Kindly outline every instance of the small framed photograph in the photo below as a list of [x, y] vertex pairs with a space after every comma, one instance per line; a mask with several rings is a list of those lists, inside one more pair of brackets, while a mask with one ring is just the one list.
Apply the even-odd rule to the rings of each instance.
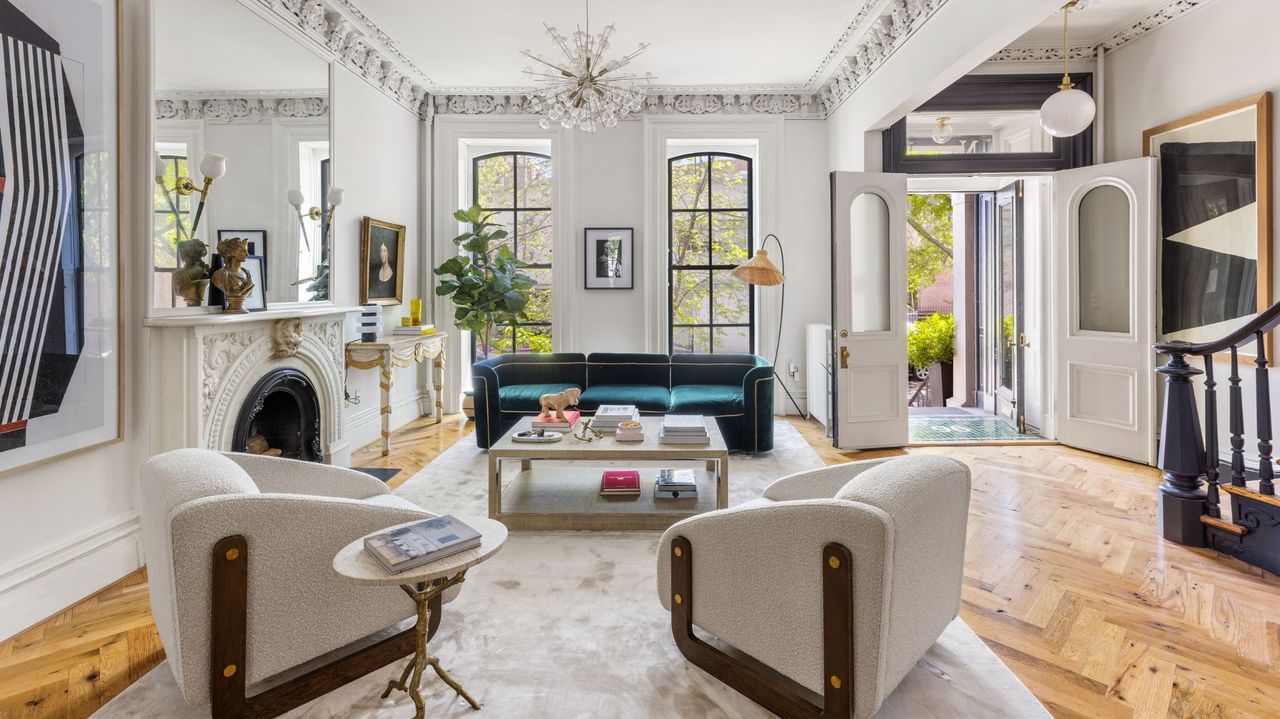
[[[250, 294], [245, 300], [243, 308], [251, 312], [267, 310], [266, 301], [265, 276], [266, 266], [265, 259], [261, 256], [249, 255], [241, 265], [242, 270], [249, 274], [254, 283], [254, 288]], [[220, 306], [226, 309], [226, 299], [223, 292], [210, 283], [207, 296], [209, 306]], [[211, 274], [222, 268], [224, 264], [222, 256], [216, 253], [211, 256], [210, 267]]]
[[633, 228], [585, 228], [584, 233], [585, 281], [584, 289], [633, 289], [633, 237], [634, 233]]
[[263, 280], [262, 285], [264, 292], [270, 288], [267, 287], [266, 260], [268, 255], [267, 248], [267, 230], [263, 229], [253, 230], [220, 230], [217, 231], [217, 242], [231, 238], [245, 238], [248, 242], [248, 255], [253, 256], [258, 256], [262, 258], [263, 266]]
[[397, 305], [403, 302], [403, 267], [405, 236], [405, 226], [374, 219], [366, 216], [362, 222], [360, 257], [360, 302], [387, 305]]

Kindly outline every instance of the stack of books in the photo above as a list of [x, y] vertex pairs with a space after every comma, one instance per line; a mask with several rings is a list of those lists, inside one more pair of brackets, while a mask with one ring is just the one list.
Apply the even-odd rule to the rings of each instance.
[[617, 426], [615, 435], [615, 439], [620, 442], [642, 442], [644, 439], [644, 428], [642, 423], [638, 421], [624, 421]]
[[640, 413], [635, 405], [601, 405], [596, 411], [591, 423], [591, 428], [604, 433], [614, 433], [622, 422], [638, 422], [640, 418]]
[[710, 441], [704, 417], [698, 415], [666, 415], [663, 419], [660, 436], [660, 441], [664, 444], [706, 444]]
[[655, 484], [655, 498], [668, 498], [672, 499], [685, 498], [697, 498], [697, 492], [696, 475], [693, 469], [664, 469], [659, 471]]
[[434, 334], [434, 325], [430, 324], [424, 324], [422, 325], [404, 325], [393, 328], [392, 334], [398, 336], [414, 336]]
[[640, 476], [638, 471], [632, 470], [605, 470], [602, 475], [600, 491], [600, 496], [638, 496], [640, 492]]
[[580, 410], [564, 411], [565, 421], [561, 421], [558, 415], [544, 413], [534, 417], [531, 423], [533, 429], [548, 430], [562, 432], [570, 432], [581, 416]]
[[364, 539], [364, 547], [390, 573], [399, 573], [481, 545], [481, 534], [452, 515], [437, 517], [369, 536]]

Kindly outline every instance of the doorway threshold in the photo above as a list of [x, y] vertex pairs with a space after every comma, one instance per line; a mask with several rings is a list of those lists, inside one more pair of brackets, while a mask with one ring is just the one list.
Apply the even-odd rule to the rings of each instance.
[[990, 415], [976, 415], [962, 411], [958, 413], [918, 413], [913, 411], [909, 419], [909, 442], [913, 445], [927, 444], [1024, 443], [1052, 443], [1037, 435], [1019, 432], [1002, 418]]

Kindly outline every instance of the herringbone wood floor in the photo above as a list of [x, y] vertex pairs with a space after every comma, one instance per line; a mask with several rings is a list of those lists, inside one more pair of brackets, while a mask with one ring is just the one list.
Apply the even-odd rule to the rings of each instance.
[[[1206, 551], [1185, 549], [1159, 540], [1154, 514], [1157, 473], [1152, 469], [1058, 446], [919, 448], [956, 457], [972, 466], [974, 480], [961, 615], [1057, 717], [1280, 717], [1280, 579]], [[84, 717], [160, 661], [163, 655], [147, 607], [144, 572], [140, 572], [0, 645], [0, 717]], [[396, 433], [390, 458], [369, 447], [356, 455], [355, 465], [403, 467], [396, 486], [469, 431], [456, 416], [438, 427], [421, 420]], [[833, 449], [815, 424], [792, 420], [827, 463], [835, 463], [890, 453], [843, 453]]]

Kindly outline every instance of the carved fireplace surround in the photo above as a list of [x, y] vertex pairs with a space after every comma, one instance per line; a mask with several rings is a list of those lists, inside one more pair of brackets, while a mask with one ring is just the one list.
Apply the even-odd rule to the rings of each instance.
[[275, 310], [241, 315], [214, 314], [149, 317], [152, 378], [151, 399], [152, 454], [187, 446], [225, 451], [233, 449], [237, 417], [256, 384], [271, 372], [288, 368], [305, 374], [318, 396], [322, 461], [345, 466], [350, 464], [350, 444], [343, 438], [342, 423], [344, 376], [344, 317], [356, 309], [330, 306]]

